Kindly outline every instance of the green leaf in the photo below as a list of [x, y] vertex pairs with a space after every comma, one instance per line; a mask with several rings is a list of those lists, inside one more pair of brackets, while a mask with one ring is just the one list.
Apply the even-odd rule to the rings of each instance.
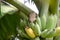
[[29, 15], [29, 13], [33, 11], [33, 10], [28, 7], [22, 3], [18, 0], [6, 0], [4, 1], [8, 2], [16, 7], [27, 15]]
[[14, 35], [14, 37], [17, 33], [17, 30], [16, 29], [19, 19], [18, 15], [16, 14], [12, 14], [14, 15], [6, 15], [0, 19], [0, 30], [1, 28], [0, 33], [1, 31], [0, 36], [2, 36], [2, 38], [7, 39], [8, 39], [12, 36], [10, 35]]
[[12, 5], [8, 3], [6, 3], [6, 4], [1, 2], [1, 6], [0, 10], [1, 8], [0, 12], [1, 10], [0, 17], [1, 19], [4, 15], [8, 14], [12, 14], [18, 10], [17, 8]]

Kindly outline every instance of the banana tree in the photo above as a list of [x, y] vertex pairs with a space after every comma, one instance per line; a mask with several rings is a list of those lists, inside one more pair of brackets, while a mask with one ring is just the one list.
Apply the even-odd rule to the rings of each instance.
[[0, 10], [1, 8], [0, 13], [1, 11], [0, 16], [0, 40], [15, 40], [16, 37], [20, 39], [21, 40], [53, 40], [55, 36], [56, 36], [60, 35], [60, 33], [59, 35], [60, 31], [58, 31], [56, 30], [57, 20], [58, 14], [59, 0], [32, 0], [32, 3], [33, 1], [36, 5], [39, 11], [38, 15], [35, 11], [34, 11], [22, 3], [18, 0], [2, 0], [1, 2], [1, 6]]

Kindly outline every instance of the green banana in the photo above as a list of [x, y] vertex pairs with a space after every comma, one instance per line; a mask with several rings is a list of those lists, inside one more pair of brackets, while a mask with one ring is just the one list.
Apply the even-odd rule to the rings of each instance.
[[41, 30], [38, 24], [36, 22], [35, 27], [35, 31], [37, 36], [40, 36], [41, 32]]
[[54, 23], [53, 28], [55, 28], [57, 24], [58, 16], [56, 13], [54, 16]]
[[29, 39], [30, 37], [25, 33], [24, 29], [26, 25], [26, 21], [21, 19], [20, 20], [20, 21], [18, 25], [19, 26], [18, 29], [19, 30], [17, 30], [21, 37], [24, 37]]
[[27, 38], [30, 39], [30, 37], [22, 30], [19, 29], [17, 30], [21, 37]]
[[46, 25], [47, 18], [46, 15], [44, 15], [40, 17], [41, 19], [41, 24], [42, 30], [44, 30]]
[[49, 29], [44, 29], [46, 30], [42, 31], [41, 36], [42, 38], [46, 38], [48, 30]]
[[55, 31], [53, 30], [49, 30], [47, 33], [47, 34], [46, 38], [50, 38], [54, 37]]
[[55, 36], [55, 31], [53, 30], [44, 29], [46, 30], [42, 31], [41, 36], [41, 37], [46, 38], [50, 38]]
[[46, 38], [46, 40], [53, 40], [53, 36], [52, 38]]
[[57, 21], [57, 15], [54, 15], [52, 14], [48, 16], [46, 25], [46, 29], [55, 29]]
[[33, 40], [41, 40], [39, 39], [41, 38], [37, 37]]
[[26, 20], [23, 20], [21, 18], [18, 26], [19, 29], [24, 30], [24, 29], [27, 24]]
[[37, 16], [36, 21], [42, 31], [41, 26], [41, 20], [39, 16]]
[[40, 36], [41, 32], [39, 25], [36, 23], [37, 24], [31, 23], [29, 25], [33, 30], [36, 36]]
[[41, 38], [37, 37], [33, 39], [29, 39], [32, 40], [41, 40], [39, 39]]

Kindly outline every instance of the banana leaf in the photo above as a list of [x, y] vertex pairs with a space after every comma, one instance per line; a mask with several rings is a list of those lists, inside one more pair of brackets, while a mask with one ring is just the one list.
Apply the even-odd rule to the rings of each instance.
[[18, 0], [6, 0], [4, 1], [8, 2], [16, 7], [27, 15], [29, 15], [29, 12], [30, 14], [33, 10], [28, 7], [22, 3]]
[[18, 12], [18, 9], [12, 5], [8, 3], [3, 2], [2, 1], [0, 6], [1, 6], [0, 10], [1, 8], [0, 13], [0, 17], [1, 19], [4, 15], [8, 14], [12, 14], [16, 12], [17, 10]]
[[16, 14], [10, 15], [8, 14], [6, 15], [0, 19], [0, 34], [1, 38], [6, 39], [6, 40], [10, 38], [12, 34], [13, 35], [16, 36], [17, 32], [16, 28], [17, 28], [18, 25], [17, 25], [19, 22], [19, 18], [18, 14]]

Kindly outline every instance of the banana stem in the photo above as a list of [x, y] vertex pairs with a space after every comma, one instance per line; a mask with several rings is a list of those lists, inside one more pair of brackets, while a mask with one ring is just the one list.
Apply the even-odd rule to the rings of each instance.
[[48, 13], [48, 11], [50, 0], [33, 0], [37, 7], [39, 11], [39, 16], [43, 16], [41, 15], [46, 14]]
[[59, 0], [50, 0], [50, 4], [49, 8], [50, 14], [58, 14], [59, 2]]

